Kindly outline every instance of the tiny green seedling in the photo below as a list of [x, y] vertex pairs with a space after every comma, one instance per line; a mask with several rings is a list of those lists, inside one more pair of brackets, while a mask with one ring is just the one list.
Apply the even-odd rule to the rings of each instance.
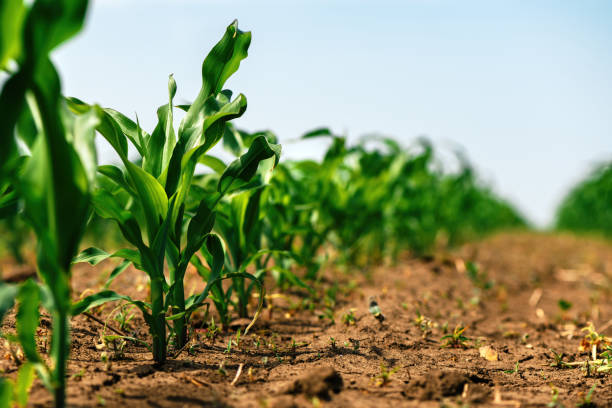
[[399, 369], [399, 367], [395, 367], [390, 369], [387, 367], [385, 363], [381, 363], [380, 369], [380, 373], [375, 377], [374, 378], [377, 387], [382, 387], [388, 384], [391, 380], [392, 375], [396, 373]]
[[564, 408], [564, 406], [559, 400], [559, 390], [552, 383], [550, 384], [551, 390], [551, 400], [546, 406], [549, 408]]
[[334, 337], [330, 337], [329, 341], [330, 345], [330, 346], [334, 351], [337, 348], [336, 343], [336, 339]]
[[354, 325], [356, 322], [356, 318], [354, 314], [355, 309], [351, 308], [346, 313], [342, 315], [342, 321], [345, 325], [349, 326], [350, 325]]
[[582, 408], [594, 408], [596, 405], [592, 402], [592, 398], [595, 391], [597, 387], [597, 383], [594, 383], [593, 385], [587, 393], [582, 399], [581, 401], [576, 404], [577, 407]]
[[441, 346], [441, 348], [467, 348], [470, 346], [465, 343], [472, 340], [462, 334], [467, 330], [467, 326], [465, 327], [461, 325], [457, 325], [454, 330], [452, 334], [445, 335], [440, 340], [445, 342]]
[[563, 312], [567, 312], [568, 311], [572, 308], [573, 304], [570, 302], [564, 299], [559, 299], [558, 301], [558, 305], [559, 309]]
[[519, 372], [519, 361], [516, 361], [516, 362], [513, 369], [511, 370], [504, 370], [505, 373], [510, 374], [518, 374]]

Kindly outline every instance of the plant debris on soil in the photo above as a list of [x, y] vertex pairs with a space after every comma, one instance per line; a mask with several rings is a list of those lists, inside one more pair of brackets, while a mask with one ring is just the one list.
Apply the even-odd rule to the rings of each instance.
[[[379, 407], [502, 406], [511, 407], [612, 406], [612, 374], [594, 370], [586, 361], [592, 359], [593, 343], [588, 327], [598, 334], [596, 347], [603, 347], [612, 335], [612, 246], [604, 241], [570, 236], [514, 232], [503, 234], [425, 259], [403, 259], [396, 265], [371, 267], [357, 273], [328, 270], [307, 305], [291, 293], [267, 293], [267, 308], [247, 336], [243, 333], [248, 321], [237, 321], [226, 331], [209, 324], [210, 316], [202, 316], [193, 331], [190, 343], [160, 368], [155, 366], [146, 347], [135, 341], [123, 340], [108, 328], [138, 339], [147, 339], [146, 328], [138, 311], [112, 304], [72, 319], [72, 344], [67, 395], [70, 406], [179, 407], [215, 406], [220, 407]], [[102, 264], [97, 267], [83, 266], [75, 267], [73, 281], [75, 298], [98, 288], [112, 264]], [[112, 284], [144, 300], [147, 285], [133, 285], [145, 274], [131, 269]], [[20, 351], [3, 344], [0, 369], [8, 375], [15, 375]], [[38, 380], [31, 391], [30, 405], [49, 406], [52, 399]], [[39, 340], [40, 353], [47, 351], [48, 318], [42, 313]], [[6, 318], [2, 330], [14, 331], [14, 314]], [[11, 267], [4, 266], [3, 277], [11, 279]]]

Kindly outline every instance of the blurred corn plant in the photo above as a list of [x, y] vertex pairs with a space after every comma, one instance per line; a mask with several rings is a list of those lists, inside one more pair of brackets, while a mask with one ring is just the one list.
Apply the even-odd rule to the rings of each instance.
[[[95, 175], [96, 154], [94, 144], [94, 130], [100, 120], [94, 108], [84, 110], [78, 117], [70, 113], [62, 97], [59, 77], [49, 57], [49, 52], [81, 30], [87, 7], [87, 0], [38, 0], [27, 4], [20, 0], [6, 0], [0, 4], [0, 16], [2, 35], [0, 43], [0, 65], [7, 74], [0, 96], [0, 195], [0, 207], [6, 215], [18, 210], [33, 229], [37, 239], [37, 269], [40, 283], [29, 280], [19, 286], [3, 284], [0, 288], [0, 318], [17, 301], [16, 336], [4, 334], [9, 340], [18, 341], [28, 362], [20, 368], [13, 397], [3, 393], [11, 388], [2, 383], [3, 401], [12, 399], [19, 405], [25, 405], [24, 391], [32, 381], [32, 370], [36, 371], [43, 384], [53, 393], [55, 405], [62, 408], [65, 404], [66, 365], [70, 346], [69, 321], [71, 314], [71, 262], [76, 252], [90, 214], [90, 191]], [[41, 304], [52, 317], [52, 337], [49, 363], [38, 352], [36, 333], [39, 321], [39, 308]]]
[[[177, 106], [186, 112], [176, 133], [173, 124], [173, 99], [176, 93], [176, 83], [171, 75], [168, 82], [169, 102], [158, 109], [158, 124], [151, 135], [141, 129], [138, 123], [111, 109], [97, 109], [101, 119], [97, 129], [112, 146], [121, 160], [123, 167], [108, 165], [97, 167], [101, 177], [93, 198], [94, 209], [99, 216], [115, 220], [124, 236], [136, 249], [121, 249], [113, 254], [91, 247], [74, 260], [95, 264], [109, 257], [122, 258], [148, 274], [150, 281], [150, 302], [142, 302], [108, 290], [84, 298], [75, 307], [79, 313], [108, 301], [123, 300], [130, 302], [141, 310], [150, 329], [154, 361], [161, 364], [167, 356], [166, 322], [171, 321], [171, 337], [179, 350], [187, 343], [187, 324], [192, 313], [203, 304], [212, 289], [218, 287], [222, 279], [251, 280], [260, 293], [260, 301], [255, 317], [259, 312], [263, 299], [263, 286], [257, 278], [243, 270], [234, 270], [221, 274], [215, 262], [224, 258], [224, 250], [218, 243], [218, 237], [211, 234], [217, 215], [217, 206], [225, 196], [254, 188], [250, 182], [262, 161], [272, 159], [271, 167], [277, 163], [280, 155], [280, 145], [269, 143], [263, 134], [254, 138], [246, 151], [226, 167], [222, 161], [206, 154], [226, 133], [227, 122], [241, 116], [246, 109], [246, 98], [241, 94], [233, 99], [231, 91], [223, 89], [223, 84], [238, 68], [242, 59], [246, 57], [252, 35], [239, 30], [234, 21], [202, 63], [203, 84], [197, 97], [191, 105]], [[206, 288], [200, 293], [186, 299], [183, 280], [190, 261], [198, 262], [196, 254], [205, 244], [212, 248], [214, 259]], [[197, 164], [205, 165], [221, 172], [214, 187], [196, 200], [190, 199]], [[71, 97], [70, 105], [76, 113], [91, 108], [83, 102]], [[128, 141], [134, 146], [140, 156], [135, 162], [128, 159]], [[168, 280], [163, 272], [166, 264], [169, 270]]]
[[556, 217], [556, 229], [585, 233], [598, 234], [607, 237], [612, 237], [612, 209], [610, 205], [612, 198], [612, 164], [608, 162], [599, 165], [570, 191], [559, 206]]
[[405, 148], [393, 139], [376, 136], [363, 137], [356, 145], [349, 145], [345, 137], [333, 134], [329, 129], [322, 128], [306, 133], [302, 139], [327, 138], [332, 142], [321, 161], [305, 160], [282, 163], [275, 172], [261, 204], [264, 214], [262, 230], [267, 246], [292, 253], [293, 258], [285, 258], [306, 268], [305, 278], [316, 279], [318, 270], [330, 253], [334, 254], [334, 261], [343, 264], [361, 265], [386, 259], [395, 260], [402, 251], [409, 251], [416, 255], [425, 255], [440, 245], [454, 245], [489, 233], [497, 229], [522, 227], [527, 224], [508, 203], [500, 199], [478, 180], [466, 159], [459, 155], [460, 171], [447, 173], [436, 158], [433, 146], [427, 140], [421, 139], [411, 148]]
[[[249, 183], [234, 190], [219, 201], [217, 215], [214, 227], [216, 234], [207, 240], [201, 251], [208, 267], [194, 257], [192, 261], [200, 275], [209, 282], [212, 276], [233, 275], [231, 283], [225, 290], [219, 281], [211, 289], [211, 297], [224, 327], [229, 323], [231, 305], [238, 313], [239, 317], [248, 317], [248, 304], [253, 290], [257, 288], [255, 280], [245, 280], [242, 274], [250, 270], [254, 277], [262, 281], [268, 271], [286, 276], [296, 285], [307, 288], [282, 262], [278, 263], [271, 262], [273, 258], [283, 260], [293, 257], [291, 253], [275, 247], [270, 241], [264, 249], [263, 220], [270, 215], [261, 211], [262, 200], [266, 200], [266, 192], [270, 190], [268, 183], [276, 162], [270, 159], [264, 161]], [[276, 136], [270, 132], [247, 133], [236, 129], [228, 123], [223, 139], [223, 144], [226, 149], [237, 157], [245, 154], [253, 145], [263, 138], [272, 144], [277, 142]], [[216, 172], [201, 175], [197, 177], [191, 192], [196, 202], [209, 194], [211, 187], [217, 184], [223, 168], [221, 163], [211, 164]], [[227, 256], [221, 257], [223, 247]]]

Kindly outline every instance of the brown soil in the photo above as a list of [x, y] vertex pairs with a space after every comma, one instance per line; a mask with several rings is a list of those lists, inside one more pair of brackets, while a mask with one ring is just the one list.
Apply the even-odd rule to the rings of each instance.
[[[113, 353], [112, 349], [98, 349], [102, 325], [82, 315], [73, 319], [73, 338], [68, 393], [70, 406], [177, 407], [223, 406], [232, 407], [381, 407], [502, 406], [543, 407], [551, 402], [551, 384], [559, 391], [558, 403], [574, 407], [596, 383], [593, 402], [598, 407], [612, 406], [612, 375], [588, 373], [579, 368], [556, 369], [550, 349], [565, 354], [564, 361], [585, 361], [589, 353], [578, 351], [584, 333], [579, 330], [591, 320], [599, 332], [612, 337], [612, 246], [598, 240], [560, 236], [514, 233], [500, 235], [427, 260], [405, 259], [394, 266], [383, 266], [350, 273], [329, 272], [313, 311], [295, 306], [300, 298], [291, 293], [272, 297], [273, 307], [266, 310], [252, 331], [226, 354], [228, 340], [236, 338], [236, 328], [246, 322], [240, 321], [213, 341], [206, 337], [206, 329], [196, 329], [194, 339], [188, 348], [159, 368], [154, 367], [147, 349], [128, 343], [122, 353]], [[111, 268], [110, 263], [98, 268], [78, 266], [74, 273], [75, 295], [97, 289]], [[146, 283], [140, 271], [127, 271], [112, 286], [117, 290], [144, 299]], [[443, 348], [442, 337], [460, 324], [466, 326], [466, 344]], [[324, 313], [323, 293], [337, 288], [334, 323]], [[50, 397], [40, 383], [35, 383], [30, 402], [35, 406], [50, 406]], [[481, 275], [476, 286], [465, 271], [465, 261], [477, 261]], [[13, 376], [17, 366], [4, 347], [0, 369]], [[126, 330], [146, 340], [146, 328], [138, 315]], [[385, 318], [377, 319], [368, 310], [370, 298], [375, 297]], [[49, 324], [43, 315], [40, 333], [42, 351]], [[342, 316], [353, 308], [356, 322], [345, 325]], [[112, 305], [96, 311], [96, 316], [104, 320], [112, 310]], [[570, 309], [562, 312], [558, 303], [561, 298], [573, 304]], [[9, 315], [4, 328], [12, 330], [15, 318]], [[490, 289], [477, 289], [489, 282], [494, 283]], [[111, 358], [109, 362], [101, 361], [104, 352]], [[111, 326], [118, 327], [116, 320], [108, 319]], [[490, 360], [480, 356], [488, 350]], [[423, 317], [417, 323], [417, 310]]]

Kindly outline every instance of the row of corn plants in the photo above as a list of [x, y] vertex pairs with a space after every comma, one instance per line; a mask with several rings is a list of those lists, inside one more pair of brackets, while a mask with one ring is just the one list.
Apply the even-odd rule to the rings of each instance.
[[571, 189], [561, 203], [556, 216], [556, 228], [561, 230], [600, 235], [608, 238], [612, 236], [612, 211], [610, 205], [612, 201], [612, 162], [606, 162], [599, 165], [586, 177]]
[[[267, 247], [279, 249], [275, 265], [298, 264], [307, 271], [302, 278], [315, 279], [321, 264], [335, 255], [335, 261], [345, 264], [359, 264], [386, 259], [394, 262], [400, 253], [407, 250], [416, 255], [426, 255], [439, 245], [450, 246], [476, 238], [500, 228], [524, 228], [526, 224], [524, 220], [510, 204], [496, 196], [491, 190], [481, 183], [467, 160], [458, 154], [459, 171], [447, 172], [437, 159], [432, 145], [424, 139], [407, 149], [392, 139], [370, 136], [353, 145], [348, 144], [346, 138], [334, 134], [328, 129], [318, 129], [303, 135], [305, 139], [320, 137], [329, 139], [329, 147], [322, 160], [285, 161], [277, 168], [265, 193], [262, 208], [264, 213], [262, 230]], [[287, 274], [276, 274], [277, 279], [288, 283]]]
[[[0, 318], [16, 306], [15, 334], [4, 332], [3, 337], [20, 345], [26, 358], [14, 380], [0, 379], [0, 406], [24, 405], [35, 374], [53, 394], [56, 407], [65, 406], [66, 367], [70, 351], [70, 318], [110, 302], [125, 302], [139, 309], [149, 329], [150, 340], [128, 339], [146, 344], [158, 366], [189, 343], [191, 318], [198, 309], [213, 305], [223, 326], [227, 328], [233, 316], [257, 318], [265, 299], [263, 281], [282, 287], [297, 286], [311, 292], [326, 261], [350, 265], [395, 258], [404, 250], [423, 255], [442, 242], [451, 245], [498, 228], [525, 225], [512, 207], [481, 185], [467, 161], [457, 173], [443, 172], [428, 142], [407, 149], [390, 139], [369, 137], [354, 145], [325, 128], [306, 133], [303, 139], [326, 138], [330, 145], [322, 160], [287, 161], [279, 164], [280, 146], [272, 132], [251, 133], [239, 130], [230, 122], [245, 114], [246, 97], [223, 88], [247, 56], [251, 34], [240, 30], [234, 21], [202, 63], [202, 85], [191, 105], [175, 104], [177, 85], [172, 75], [168, 78], [168, 101], [157, 109], [158, 124], [148, 133], [135, 118], [61, 93], [61, 83], [48, 54], [81, 30], [88, 4], [86, 0], [4, 0], [0, 5], [0, 65], [5, 75], [0, 96], [0, 216], [7, 225], [21, 225], [25, 236], [32, 230], [37, 244], [37, 278], [18, 284], [0, 283]], [[71, 289], [71, 269], [77, 263], [97, 264], [111, 258], [118, 262], [100, 291], [75, 301]], [[113, 280], [131, 267], [147, 274], [149, 289], [147, 299], [137, 299], [110, 289]], [[39, 353], [36, 334], [42, 308], [52, 317], [51, 344], [48, 359]], [[82, 239], [86, 231], [102, 231], [109, 225], [122, 236], [113, 251], [98, 246], [109, 241], [94, 233], [94, 245], [83, 249]], [[114, 150], [119, 160], [114, 164], [98, 165], [95, 137], [102, 137]], [[202, 291], [186, 297], [184, 279], [190, 265], [206, 282]], [[236, 158], [228, 164], [210, 153], [219, 143]], [[18, 257], [20, 239], [11, 244]], [[181, 111], [182, 119], [175, 127], [176, 110]]]
[[[30, 280], [18, 285], [2, 283], [0, 287], [0, 313], [2, 317], [17, 302], [16, 335], [4, 334], [7, 340], [20, 343], [27, 361], [20, 368], [15, 384], [3, 378], [0, 388], [2, 404], [25, 403], [34, 372], [53, 394], [56, 407], [65, 406], [66, 368], [70, 345], [70, 318], [109, 301], [125, 301], [139, 308], [150, 330], [153, 359], [159, 365], [166, 360], [170, 341], [179, 349], [187, 343], [189, 319], [211, 294], [220, 302], [232, 297], [219, 292], [222, 280], [231, 279], [235, 286], [245, 287], [244, 279], [250, 281], [249, 290], [259, 291], [258, 313], [264, 298], [262, 283], [245, 269], [249, 259], [232, 255], [232, 269], [226, 270], [226, 250], [235, 250], [212, 231], [215, 224], [237, 225], [244, 222], [245, 213], [236, 213], [234, 218], [217, 217], [219, 203], [229, 200], [241, 206], [238, 197], [260, 189], [266, 174], [278, 162], [281, 147], [262, 134], [241, 142], [242, 151], [229, 166], [207, 154], [226, 134], [228, 122], [243, 115], [247, 105], [245, 95], [234, 96], [222, 87], [247, 55], [251, 34], [238, 29], [236, 21], [230, 25], [222, 38], [206, 57], [202, 66], [202, 87], [192, 104], [175, 106], [173, 102], [177, 86], [171, 75], [168, 82], [168, 102], [157, 110], [159, 123], [149, 134], [134, 121], [117, 111], [62, 96], [59, 77], [49, 57], [51, 50], [80, 31], [87, 8], [87, 1], [39, 0], [30, 5], [17, 0], [9, 0], [0, 6], [2, 26], [0, 61], [6, 76], [0, 97], [0, 144], [0, 216], [24, 218], [36, 235], [38, 281]], [[123, 260], [110, 276], [106, 286], [131, 264], [149, 276], [149, 299], [142, 301], [106, 289], [75, 302], [71, 294], [71, 265], [80, 262], [96, 263], [111, 257]], [[109, 253], [93, 246], [77, 254], [87, 223], [93, 215], [115, 222], [128, 247]], [[52, 341], [48, 360], [39, 355], [36, 338], [41, 305], [52, 317]], [[204, 291], [186, 298], [183, 283], [186, 269], [194, 261], [208, 280]], [[94, 139], [100, 134], [114, 149], [120, 160], [120, 164], [98, 166]], [[197, 164], [210, 166], [219, 172], [214, 188], [196, 191], [194, 183]], [[174, 130], [174, 109], [186, 111], [179, 128]], [[136, 161], [128, 158], [128, 144], [139, 152]], [[239, 302], [241, 314], [247, 315], [245, 292]], [[205, 266], [195, 254], [200, 250], [207, 254]]]

